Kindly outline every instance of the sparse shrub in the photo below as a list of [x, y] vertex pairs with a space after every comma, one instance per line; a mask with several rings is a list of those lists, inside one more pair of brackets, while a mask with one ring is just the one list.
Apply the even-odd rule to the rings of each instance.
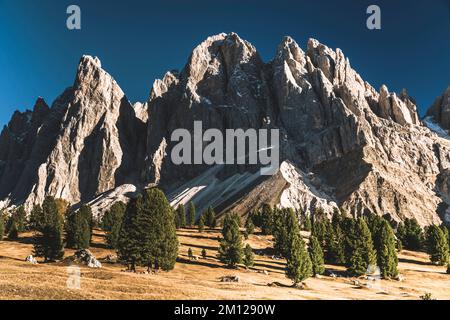
[[425, 293], [424, 295], [420, 296], [420, 299], [423, 300], [436, 300], [432, 295], [431, 293]]

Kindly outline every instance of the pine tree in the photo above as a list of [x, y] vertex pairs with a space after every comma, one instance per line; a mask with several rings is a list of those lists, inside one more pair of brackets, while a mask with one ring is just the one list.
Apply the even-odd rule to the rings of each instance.
[[243, 264], [248, 268], [248, 267], [252, 267], [254, 263], [254, 256], [252, 248], [249, 244], [247, 244], [244, 250]]
[[312, 230], [312, 224], [310, 216], [307, 214], [305, 214], [304, 219], [303, 225], [303, 229], [304, 231], [308, 231], [308, 232]]
[[399, 234], [402, 241], [404, 247], [409, 250], [421, 250], [423, 246], [424, 238], [424, 234], [422, 229], [415, 218], [411, 219], [405, 219], [404, 226], [404, 230], [399, 230], [404, 234]]
[[253, 223], [252, 218], [253, 217], [249, 216], [246, 221], [245, 226], [247, 234], [249, 235], [254, 233], [255, 225]]
[[187, 219], [187, 225], [191, 227], [195, 225], [196, 211], [194, 203], [191, 200], [189, 203], [189, 207]]
[[300, 233], [299, 223], [296, 215], [293, 210], [289, 208], [290, 209], [284, 209], [274, 214], [273, 225], [273, 231], [274, 239], [275, 243], [274, 248], [276, 252], [287, 259], [289, 256], [290, 252], [289, 250], [292, 239], [295, 235]]
[[205, 224], [210, 228], [215, 228], [216, 224], [216, 215], [212, 207], [209, 207], [206, 212], [205, 220]]
[[35, 231], [42, 231], [43, 227], [44, 223], [45, 225], [43, 211], [41, 206], [39, 205], [34, 205], [30, 213], [30, 217], [29, 222], [30, 228]]
[[189, 248], [188, 251], [188, 256], [189, 260], [192, 260], [193, 258], [193, 252], [191, 248]]
[[377, 231], [374, 238], [375, 238], [374, 242], [377, 253], [378, 263], [382, 277], [387, 278], [394, 278], [398, 276], [398, 272], [397, 268], [398, 264], [398, 259], [396, 249], [396, 242], [394, 233], [389, 223], [384, 219], [380, 220], [381, 224], [377, 227]]
[[63, 228], [64, 223], [63, 218], [59, 213], [54, 197], [48, 196], [44, 200], [42, 207], [43, 212], [42, 231], [35, 233], [34, 255], [38, 257], [44, 257], [45, 262], [61, 259], [64, 255]]
[[167, 271], [173, 269], [175, 264], [178, 253], [178, 243], [174, 219], [174, 213], [167, 199], [162, 191], [156, 188], [151, 188], [146, 190], [136, 199], [131, 200], [127, 206], [119, 239], [118, 248], [119, 259], [127, 263], [130, 269], [134, 271], [136, 265], [146, 265], [149, 271], [154, 268], [156, 271], [160, 269]]
[[106, 212], [102, 218], [101, 224], [104, 231], [106, 231], [106, 240], [109, 246], [114, 249], [117, 249], [118, 245], [118, 241], [125, 211], [126, 209], [126, 204], [120, 201], [115, 203], [111, 206], [110, 210]]
[[79, 210], [67, 213], [67, 219], [65, 228], [66, 230], [66, 244], [68, 248], [79, 249], [86, 249], [90, 247], [91, 234], [90, 221], [86, 216], [85, 218], [85, 213]]
[[426, 239], [427, 251], [430, 257], [431, 262], [435, 263], [439, 265], [446, 265], [449, 261], [449, 247], [448, 240], [445, 234], [440, 227], [433, 225], [428, 227], [426, 234]]
[[269, 235], [273, 233], [273, 211], [270, 205], [266, 203], [267, 204], [263, 204], [261, 211], [261, 230], [264, 235]]
[[18, 229], [17, 224], [15, 220], [16, 219], [11, 218], [12, 220], [10, 224], [10, 226], [8, 232], [8, 238], [11, 240], [17, 240], [18, 238]]
[[26, 230], [27, 221], [26, 217], [27, 215], [25, 210], [23, 206], [19, 206], [13, 213], [13, 217], [16, 223], [17, 231], [19, 233], [25, 232]]
[[2, 241], [4, 236], [5, 228], [4, 220], [3, 215], [3, 214], [4, 213], [0, 212], [0, 241]]
[[331, 240], [329, 248], [328, 256], [329, 262], [335, 264], [342, 265], [346, 263], [345, 254], [345, 235], [341, 227], [343, 219], [342, 218], [332, 219], [332, 227], [333, 231], [332, 234], [333, 238]]
[[206, 259], [207, 257], [207, 252], [203, 247], [201, 254], [203, 259]]
[[296, 286], [298, 283], [303, 281], [312, 275], [312, 265], [311, 260], [307, 251], [305, 247], [305, 244], [299, 233], [294, 233], [289, 246], [289, 254], [287, 259], [286, 272], [286, 276], [293, 281], [293, 285]]
[[352, 274], [357, 276], [365, 274], [370, 266], [374, 266], [376, 263], [376, 253], [374, 248], [371, 234], [369, 229], [366, 223], [363, 218], [358, 218], [354, 225], [354, 238], [351, 244], [351, 255], [348, 261], [348, 271]]
[[198, 229], [201, 234], [204, 230], [205, 225], [205, 221], [206, 219], [204, 214], [202, 214], [199, 219], [198, 224]]
[[324, 264], [324, 257], [322, 249], [319, 242], [315, 236], [311, 236], [308, 250], [312, 265], [312, 272], [313, 276], [320, 275], [325, 271]]
[[89, 241], [91, 241], [92, 237], [92, 233], [94, 225], [94, 221], [91, 207], [89, 205], [85, 204], [83, 204], [78, 210], [81, 216], [87, 221], [89, 228]]
[[233, 267], [242, 262], [243, 249], [242, 246], [242, 240], [239, 228], [239, 224], [236, 216], [231, 214], [227, 214], [224, 219], [223, 224], [222, 233], [223, 239], [220, 241], [219, 256], [220, 261], [224, 263], [229, 267]]
[[185, 228], [186, 226], [186, 212], [184, 204], [180, 204], [177, 209], [177, 213], [179, 224], [179, 228]]

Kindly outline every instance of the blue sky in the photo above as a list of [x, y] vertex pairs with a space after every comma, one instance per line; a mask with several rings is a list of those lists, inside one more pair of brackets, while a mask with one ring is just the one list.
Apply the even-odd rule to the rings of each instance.
[[[43, 96], [49, 104], [67, 87], [72, 85], [80, 55], [87, 54], [99, 56], [103, 66], [117, 81], [132, 102], [147, 100], [154, 79], [162, 77], [167, 70], [182, 68], [193, 48], [209, 35], [233, 31], [256, 46], [265, 62], [270, 60], [283, 36], [290, 35], [304, 48], [308, 38], [312, 37], [333, 48], [340, 47], [355, 69], [378, 89], [384, 82], [391, 91], [400, 91], [404, 86], [416, 98], [422, 114], [433, 101], [450, 83], [450, 0], [406, 1], [397, 0], [379, 1], [352, 0], [330, 1], [322, 0], [300, 1], [229, 0], [225, 1], [187, 0], [146, 1], [142, 0], [88, 0], [0, 0], [0, 125], [6, 124], [14, 110], [32, 108], [37, 96]], [[66, 27], [66, 7], [71, 4], [80, 5], [82, 13], [82, 31], [69, 31]], [[366, 9], [371, 3], [381, 6], [382, 30], [371, 31], [366, 28]]]

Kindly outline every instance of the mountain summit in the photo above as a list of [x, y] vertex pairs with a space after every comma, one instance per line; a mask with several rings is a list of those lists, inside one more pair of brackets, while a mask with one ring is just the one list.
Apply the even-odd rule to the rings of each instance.
[[[0, 136], [0, 195], [6, 205], [40, 203], [45, 195], [63, 198], [73, 204], [89, 202], [100, 212], [106, 208], [105, 201], [151, 184], [164, 188], [174, 206], [193, 200], [200, 212], [211, 205], [220, 211], [234, 210], [244, 214], [266, 202], [314, 212], [319, 206], [330, 210], [335, 206], [343, 207], [356, 216], [369, 212], [388, 216], [397, 221], [414, 217], [423, 225], [440, 222], [446, 213], [450, 197], [448, 178], [450, 141], [443, 135], [434, 133], [419, 118], [415, 102], [404, 89], [398, 96], [383, 86], [378, 91], [360, 77], [340, 49], [333, 50], [314, 39], [309, 40], [304, 51], [291, 37], [285, 37], [279, 45], [272, 60], [265, 63], [254, 46], [234, 33], [211, 36], [195, 48], [182, 71], [169, 71], [163, 79], [155, 81], [148, 101], [132, 106], [113, 78], [103, 70], [97, 58], [85, 56], [80, 60], [74, 85], [66, 90], [49, 108], [40, 98], [33, 111], [16, 112]], [[254, 165], [174, 165], [169, 158], [174, 145], [169, 138], [174, 129], [184, 128], [192, 132], [194, 121], [202, 121], [203, 129], [280, 129], [280, 171], [271, 177], [262, 176]], [[446, 130], [450, 127], [445, 114], [448, 91], [430, 107], [429, 115]]]

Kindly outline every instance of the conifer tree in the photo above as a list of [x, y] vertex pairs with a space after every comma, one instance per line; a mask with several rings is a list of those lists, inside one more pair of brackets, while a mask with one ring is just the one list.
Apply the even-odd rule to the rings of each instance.
[[293, 286], [296, 286], [298, 283], [303, 281], [312, 275], [312, 265], [311, 260], [307, 251], [305, 247], [305, 244], [299, 233], [294, 233], [289, 246], [289, 254], [287, 259], [286, 272], [286, 276], [293, 281]]
[[127, 263], [130, 270], [135, 271], [136, 264], [146, 266], [150, 272], [153, 267], [155, 271], [161, 269], [166, 271], [173, 269], [178, 253], [178, 243], [174, 219], [174, 213], [167, 199], [162, 191], [156, 188], [151, 188], [144, 191], [143, 194], [130, 201], [126, 209], [118, 244], [118, 251], [119, 259]]
[[203, 247], [201, 254], [203, 259], [206, 259], [207, 257], [207, 252]]
[[124, 215], [126, 208], [126, 204], [120, 201], [118, 201], [111, 206], [110, 210], [108, 210], [102, 218], [102, 227], [105, 232], [106, 230], [106, 240], [109, 246], [114, 249], [118, 249], [118, 242], [121, 228], [123, 221]]
[[306, 231], [311, 231], [312, 229], [312, 224], [310, 215], [306, 214], [305, 214], [303, 222], [303, 230]]
[[83, 204], [78, 210], [81, 217], [87, 222], [88, 228], [86, 232], [86, 236], [89, 235], [89, 242], [91, 241], [92, 237], [92, 232], [94, 225], [94, 221], [91, 207], [89, 205], [85, 204]]
[[68, 248], [79, 249], [85, 249], [89, 248], [90, 244], [91, 236], [90, 221], [84, 215], [84, 213], [79, 210], [77, 211], [73, 211], [68, 213], [67, 217], [66, 226], [66, 244]]
[[377, 253], [378, 265], [380, 269], [381, 276], [385, 278], [393, 278], [398, 276], [398, 272], [397, 268], [398, 264], [398, 259], [396, 249], [396, 242], [394, 233], [389, 223], [384, 219], [382, 219], [375, 235], [375, 246]]
[[3, 215], [3, 214], [4, 213], [0, 212], [0, 241], [2, 241], [4, 236], [5, 228], [4, 220]]
[[399, 226], [401, 229], [399, 235], [402, 241], [403, 247], [409, 250], [421, 250], [423, 246], [424, 238], [424, 234], [422, 229], [415, 218], [411, 219], [405, 219], [404, 224], [404, 228]]
[[300, 233], [299, 222], [297, 217], [293, 210], [291, 208], [287, 209], [283, 209], [276, 214], [274, 214], [273, 232], [274, 238], [275, 243], [274, 248], [276, 252], [287, 259], [290, 253], [290, 245], [292, 241], [292, 237]]
[[43, 213], [42, 230], [35, 233], [34, 255], [38, 257], [44, 257], [45, 262], [61, 259], [64, 254], [64, 250], [63, 233], [64, 223], [62, 215], [60, 215], [54, 198], [48, 195], [44, 200], [42, 207]]
[[27, 215], [25, 210], [23, 206], [19, 206], [13, 213], [13, 219], [15, 220], [18, 234], [23, 232], [26, 231], [26, 227], [27, 223], [26, 217]]
[[179, 224], [179, 228], [185, 228], [186, 226], [186, 212], [184, 204], [180, 204], [177, 209], [177, 213]]
[[193, 258], [193, 252], [191, 248], [189, 248], [188, 251], [188, 256], [189, 260], [192, 260]]
[[11, 240], [17, 240], [18, 238], [18, 233], [19, 235], [17, 224], [15, 219], [11, 218], [12, 219], [10, 225], [8, 233], [8, 238]]
[[242, 246], [242, 240], [239, 228], [238, 216], [234, 215], [228, 213], [225, 217], [223, 223], [222, 233], [223, 239], [220, 241], [219, 256], [220, 261], [224, 263], [229, 267], [233, 267], [242, 262], [243, 249]]
[[198, 229], [201, 234], [204, 230], [205, 224], [206, 219], [204, 214], [202, 214], [199, 219], [198, 224]]
[[374, 266], [376, 263], [376, 253], [374, 248], [371, 234], [369, 229], [366, 223], [363, 218], [358, 218], [354, 225], [354, 238], [351, 244], [351, 255], [348, 262], [348, 271], [352, 274], [357, 276], [365, 274], [370, 266]]
[[194, 203], [191, 200], [189, 203], [189, 208], [187, 218], [187, 225], [191, 227], [195, 225], [196, 210], [195, 207]]
[[328, 255], [328, 261], [335, 264], [342, 265], [346, 263], [345, 254], [345, 235], [342, 229], [343, 218], [340, 212], [336, 212], [333, 214], [332, 225], [332, 229], [333, 229], [331, 242], [330, 243]]
[[253, 223], [252, 218], [253, 217], [249, 216], [246, 221], [245, 226], [247, 234], [249, 235], [254, 233], [255, 225]]
[[44, 219], [43, 210], [42, 212], [42, 207], [38, 204], [39, 205], [34, 205], [30, 213], [30, 215], [29, 224], [31, 229], [37, 231], [42, 231], [43, 225], [45, 224]]
[[319, 242], [315, 236], [311, 236], [308, 250], [312, 265], [312, 272], [313, 276], [320, 275], [325, 271], [324, 264], [324, 257], [322, 249]]
[[266, 203], [267, 204], [263, 204], [261, 211], [261, 230], [264, 235], [269, 235], [273, 233], [273, 211], [270, 205]]
[[212, 207], [209, 207], [206, 212], [205, 219], [205, 224], [210, 228], [215, 228], [216, 224], [216, 215]]
[[249, 244], [247, 244], [244, 250], [243, 264], [248, 268], [248, 267], [252, 267], [254, 264], [254, 256], [252, 248]]
[[435, 225], [432, 225], [428, 227], [426, 234], [426, 243], [427, 251], [430, 257], [431, 262], [435, 263], [439, 265], [446, 265], [449, 261], [449, 247], [448, 240], [445, 233], [443, 232], [441, 228]]

